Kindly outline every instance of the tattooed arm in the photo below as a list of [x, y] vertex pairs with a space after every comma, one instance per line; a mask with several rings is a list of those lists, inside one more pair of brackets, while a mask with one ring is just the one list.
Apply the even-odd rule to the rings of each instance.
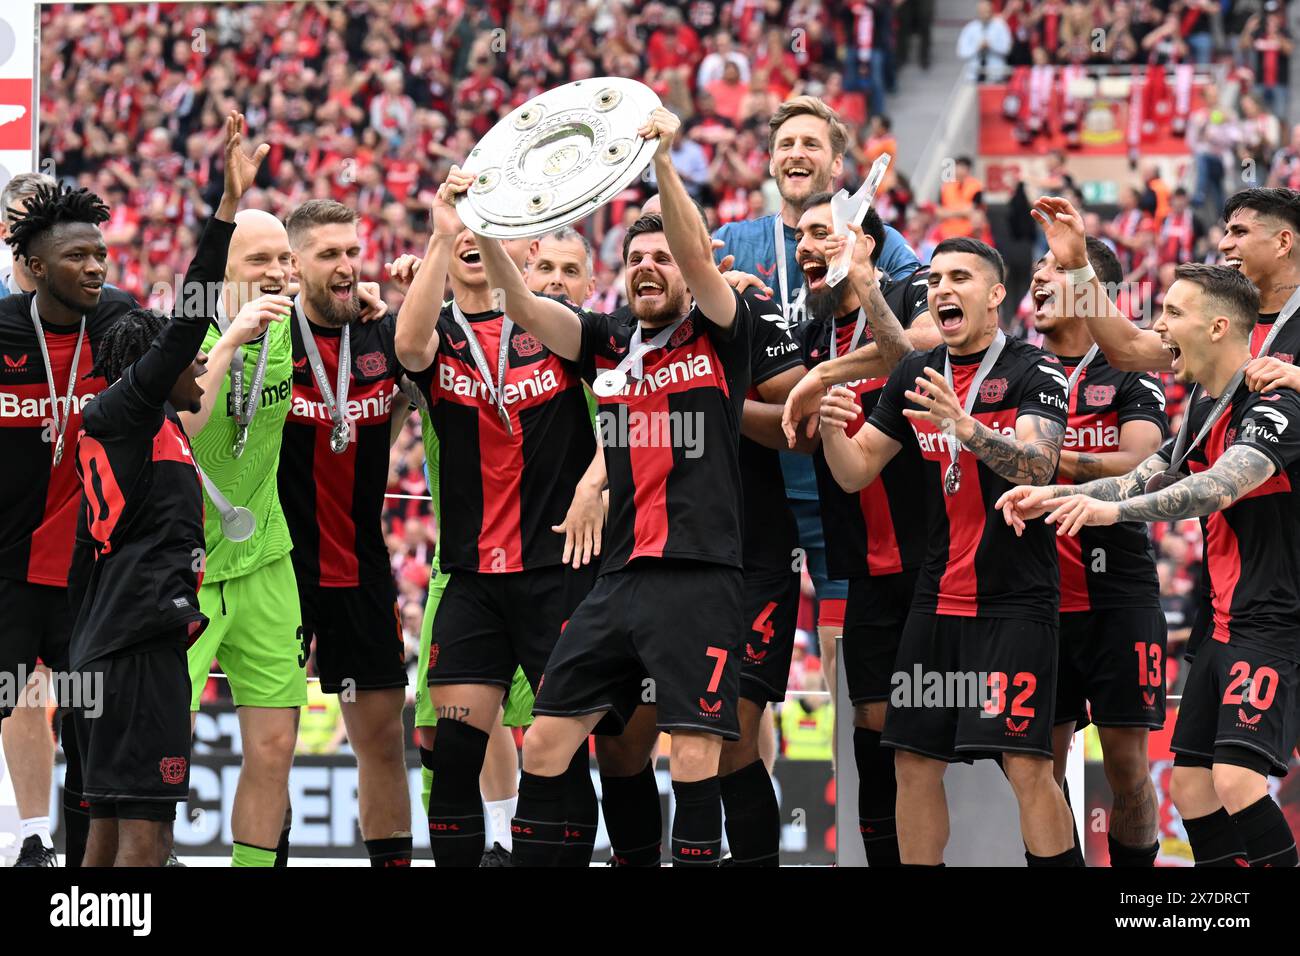
[[1237, 445], [1229, 448], [1212, 467], [1203, 472], [1193, 475], [1157, 492], [1128, 499], [1119, 505], [1120, 520], [1171, 521], [1207, 515], [1227, 508], [1265, 482], [1275, 472], [1275, 465], [1265, 454], [1247, 446]]
[[1146, 482], [1152, 476], [1168, 468], [1168, 462], [1158, 451], [1146, 459], [1133, 470], [1121, 476], [1101, 478], [1073, 486], [1049, 486], [1052, 493], [1049, 498], [1058, 498], [1076, 494], [1089, 496], [1099, 500], [1117, 502], [1143, 494]]
[[[864, 308], [877, 350], [877, 357], [886, 372], [891, 371], [905, 355], [915, 349], [899, 321], [885, 300], [879, 286], [873, 283], [859, 292], [860, 297], [865, 291]], [[855, 292], [858, 287], [855, 280]]]
[[[1015, 484], [1044, 485], [1052, 478], [1056, 471], [1065, 429], [1063, 425], [1053, 420], [1033, 415], [1023, 415], [1016, 421], [1016, 437], [1011, 437], [989, 428], [969, 416], [958, 423], [956, 432], [959, 439], [989, 468]], [[970, 431], [969, 437], [962, 438], [962, 431]]]
[[1003, 512], [1004, 520], [1020, 534], [1024, 531], [1024, 522], [1040, 517], [1055, 507], [1056, 500], [1076, 495], [1085, 495], [1098, 501], [1116, 502], [1142, 495], [1147, 479], [1167, 467], [1167, 460], [1157, 451], [1132, 471], [1122, 476], [1102, 478], [1079, 485], [1051, 485], [1040, 487], [1025, 485], [1011, 489], [1002, 495], [995, 506]]
[[1249, 446], [1234, 445], [1210, 468], [1151, 494], [1141, 494], [1118, 502], [1104, 501], [1079, 493], [1060, 499], [1046, 522], [1058, 525], [1057, 535], [1076, 535], [1081, 527], [1110, 525], [1120, 521], [1174, 521], [1207, 515], [1227, 508], [1268, 480], [1276, 467], [1267, 455]]

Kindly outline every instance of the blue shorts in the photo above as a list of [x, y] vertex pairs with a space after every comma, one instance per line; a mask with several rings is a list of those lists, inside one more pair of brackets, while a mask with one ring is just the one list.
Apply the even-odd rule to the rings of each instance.
[[[831, 579], [828, 575], [824, 534], [820, 513], [820, 502], [814, 499], [802, 499], [790, 498], [788, 501], [797, 523], [800, 547], [805, 551], [808, 571], [820, 606], [834, 601], [839, 609], [839, 622], [843, 622], [843, 606], [848, 594], [848, 581]], [[829, 622], [822, 620], [826, 615], [819, 613], [819, 624]]]

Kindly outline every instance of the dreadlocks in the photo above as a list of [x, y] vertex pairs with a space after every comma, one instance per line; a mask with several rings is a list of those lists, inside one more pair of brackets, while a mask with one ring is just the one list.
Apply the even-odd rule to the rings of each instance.
[[91, 375], [100, 374], [110, 385], [118, 380], [126, 369], [145, 354], [168, 321], [168, 316], [153, 309], [135, 308], [124, 314], [103, 336], [97, 349], [97, 363]]
[[109, 219], [109, 208], [99, 196], [84, 188], [72, 189], [62, 184], [53, 187], [42, 184], [28, 200], [24, 211], [9, 207], [4, 211], [10, 223], [7, 239], [16, 257], [30, 257], [33, 249], [50, 230], [62, 223], [83, 223], [97, 225]]

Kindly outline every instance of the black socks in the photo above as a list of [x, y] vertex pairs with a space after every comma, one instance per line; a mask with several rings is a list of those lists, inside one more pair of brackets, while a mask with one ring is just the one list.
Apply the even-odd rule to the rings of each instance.
[[1216, 812], [1205, 816], [1182, 820], [1194, 855], [1195, 867], [1210, 867], [1249, 866], [1246, 851], [1232, 817], [1221, 807]]
[[866, 728], [854, 727], [854, 754], [858, 777], [858, 805], [859, 827], [869, 867], [900, 866], [895, 817], [897, 791], [893, 749], [881, 746], [881, 733]]
[[488, 743], [488, 735], [462, 722], [443, 719], [439, 724], [432, 755], [433, 778], [428, 810], [428, 820], [431, 851], [437, 867], [478, 867], [484, 851], [485, 833], [483, 809], [480, 796], [479, 781]]
[[771, 778], [761, 760], [756, 760], [748, 766], [719, 778], [722, 805], [725, 811], [725, 826], [732, 860], [736, 866], [779, 866], [780, 812]]
[[672, 785], [676, 804], [671, 837], [671, 851], [674, 866], [717, 866], [721, 855], [722, 821], [721, 792], [718, 778], [714, 776], [699, 781], [691, 782], [672, 781]]
[[652, 764], [648, 763], [638, 774], [628, 777], [613, 777], [601, 774], [602, 808], [615, 865], [640, 867], [660, 865], [663, 822], [656, 775]]
[[516, 815], [511, 824], [513, 840], [512, 865], [520, 867], [541, 866], [559, 866], [564, 847], [567, 782], [565, 774], [552, 777], [536, 776], [525, 771], [521, 774]]
[[590, 760], [587, 739], [583, 739], [564, 775], [566, 782], [565, 822], [564, 845], [559, 857], [559, 865], [567, 867], [586, 867], [590, 865], [598, 822], [598, 803], [590, 772]]
[[1230, 816], [1240, 841], [1244, 843], [1249, 864], [1254, 867], [1296, 867], [1298, 862], [1296, 843], [1283, 813], [1275, 801], [1267, 794], [1250, 806]]

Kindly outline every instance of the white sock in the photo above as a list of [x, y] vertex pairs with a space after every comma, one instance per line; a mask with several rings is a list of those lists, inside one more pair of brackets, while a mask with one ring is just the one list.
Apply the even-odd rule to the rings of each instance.
[[509, 798], [493, 802], [485, 802], [485, 819], [488, 831], [487, 842], [490, 844], [494, 842], [499, 843], [508, 852], [512, 852], [512, 845], [511, 822], [515, 814], [518, 798], [517, 794]]
[[47, 815], [40, 817], [25, 818], [21, 820], [21, 828], [20, 843], [33, 835], [39, 836], [42, 843], [46, 848], [53, 848], [50, 832], [50, 819]]

